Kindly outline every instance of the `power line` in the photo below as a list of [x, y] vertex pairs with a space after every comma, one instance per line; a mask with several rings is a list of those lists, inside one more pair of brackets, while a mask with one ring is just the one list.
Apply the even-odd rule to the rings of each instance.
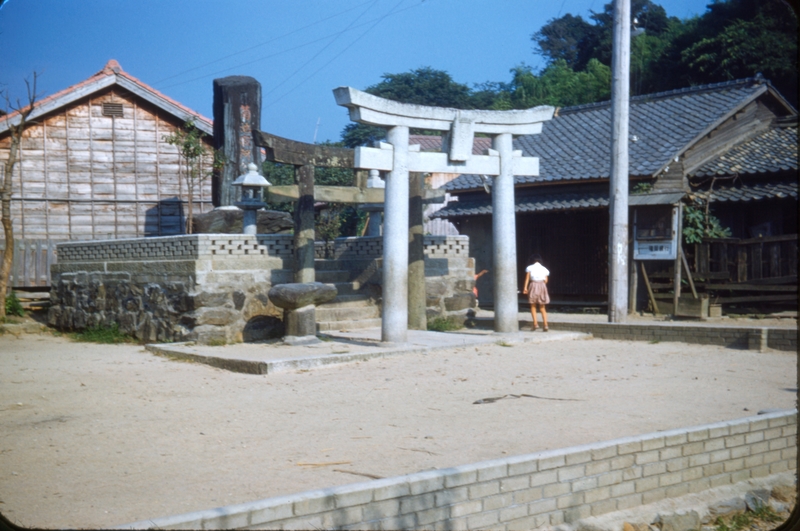
[[219, 58], [182, 71], [156, 81], [153, 85], [156, 85], [163, 82], [185, 74], [225, 60], [258, 48], [275, 41], [284, 38], [345, 14], [358, 8], [368, 3], [373, 0], [367, 0], [351, 8], [339, 12], [326, 18], [317, 21], [297, 29], [267, 40], [255, 45]]
[[346, 32], [350, 30], [357, 21], [373, 7], [379, 0], [373, 0], [372, 4], [368, 7], [345, 28], [336, 34], [330, 42], [329, 42], [321, 49], [282, 81], [263, 95], [267, 96], [276, 90], [288, 81], [326, 50]]
[[[242, 63], [184, 81], [177, 82], [169, 85], [163, 86], [154, 85], [161, 90], [193, 82], [235, 70], [288, 52], [296, 50], [333, 37], [342, 32], [336, 32], [325, 36], [285, 50], [257, 58], [253, 60]], [[387, 15], [374, 18], [353, 26], [345, 31], [352, 31], [376, 21], [382, 21]], [[421, 0], [419, 4], [415, 4], [406, 8], [390, 12], [391, 15], [395, 15], [418, 6], [425, 2], [425, 0]]]
[[[396, 10], [405, 0], [400, 0], [388, 13], [377, 19], [373, 25], [327, 62], [309, 75], [291, 89], [264, 107], [267, 108], [273, 105], [291, 93], [297, 88], [303, 84], [320, 71], [328, 66], [339, 57], [343, 54], [360, 40], [383, 20], [392, 15], [417, 6], [418, 4], [408, 7], [402, 10]], [[427, 0], [421, 0], [420, 4], [423, 3]]]

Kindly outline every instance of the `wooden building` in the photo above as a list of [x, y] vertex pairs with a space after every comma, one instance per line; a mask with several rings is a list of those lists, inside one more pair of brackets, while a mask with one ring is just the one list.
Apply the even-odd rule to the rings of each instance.
[[[759, 77], [630, 98], [629, 179], [631, 193], [647, 191], [649, 197], [628, 202], [647, 206], [705, 201], [732, 233], [724, 251], [738, 260], [715, 257], [715, 250], [686, 248], [696, 272], [717, 272], [713, 296], [732, 303], [742, 298], [729, 294], [754, 279], [765, 283], [768, 275], [796, 285], [798, 197], [797, 111], [765, 80]], [[555, 303], [602, 304], [607, 301], [608, 261], [610, 142], [610, 101], [560, 109], [555, 118], [543, 124], [542, 134], [516, 137], [515, 148], [540, 159], [540, 176], [515, 178], [518, 282], [521, 289], [527, 257], [539, 252], [552, 273], [548, 287]], [[491, 269], [491, 199], [478, 175], [463, 175], [445, 185], [446, 191], [457, 199], [432, 215], [452, 222], [462, 234], [470, 235], [470, 253], [476, 260], [476, 270]], [[488, 274], [478, 282], [482, 304], [492, 301], [492, 280]], [[671, 263], [647, 261], [647, 269], [672, 268]], [[730, 289], [718, 288], [724, 277]], [[790, 300], [789, 285], [781, 300]], [[717, 262], [708, 265], [709, 256]], [[666, 271], [661, 278], [671, 279]]]
[[[49, 264], [53, 259], [54, 242], [63, 241], [173, 235], [184, 233], [188, 197], [184, 166], [176, 148], [163, 139], [192, 118], [200, 131], [208, 134], [208, 144], [211, 149], [212, 122], [126, 73], [115, 60], [110, 60], [101, 71], [84, 81], [37, 102], [24, 135], [13, 177], [12, 212], [16, 245], [13, 287], [49, 285]], [[193, 196], [194, 213], [211, 211], [211, 179], [206, 179]], [[0, 160], [7, 159], [10, 141], [8, 127], [17, 115], [13, 113], [0, 118]], [[0, 252], [5, 247], [0, 233]]]

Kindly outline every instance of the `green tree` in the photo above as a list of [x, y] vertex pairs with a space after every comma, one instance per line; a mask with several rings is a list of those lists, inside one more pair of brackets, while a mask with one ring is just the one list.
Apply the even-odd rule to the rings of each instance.
[[530, 108], [538, 105], [569, 106], [598, 101], [606, 99], [610, 96], [610, 69], [595, 59], [590, 60], [584, 72], [574, 72], [565, 61], [561, 59], [546, 67], [537, 77], [528, 66], [518, 66], [512, 70], [513, 77], [508, 97], [508, 107], [518, 109]]
[[673, 55], [680, 53], [679, 65], [684, 72], [683, 79], [690, 84], [701, 84], [726, 81], [739, 78], [750, 77], [760, 73], [774, 84], [782, 94], [797, 104], [797, 54], [798, 28], [796, 14], [784, 3], [778, 0], [767, 0], [756, 2], [745, 0], [715, 0], [686, 37], [686, 46], [672, 50]]
[[196, 191], [211, 174], [216, 169], [222, 168], [223, 160], [221, 152], [215, 153], [203, 140], [208, 136], [196, 127], [194, 118], [186, 121], [182, 128], [178, 128], [170, 134], [162, 137], [166, 143], [176, 146], [179, 154], [185, 166], [183, 176], [187, 186], [187, 194], [188, 204], [186, 226], [187, 234], [192, 234], [193, 208], [194, 198]]

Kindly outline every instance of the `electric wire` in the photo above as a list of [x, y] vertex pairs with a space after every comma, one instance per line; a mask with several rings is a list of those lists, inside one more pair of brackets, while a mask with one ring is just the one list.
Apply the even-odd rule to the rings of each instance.
[[[222, 74], [271, 58], [326, 40], [342, 32], [336, 32], [290, 48], [286, 49], [242, 63], [213, 72], [201, 75], [191, 79], [162, 86], [154, 84], [160, 90], [182, 85]], [[377, 21], [382, 21], [387, 15], [374, 18], [353, 26], [345, 31], [352, 31]], [[426, 1], [422, 0], [420, 2], [395, 11], [390, 12], [391, 16], [396, 15], [413, 8], [417, 7]]]
[[345, 28], [339, 32], [324, 46], [316, 53], [282, 81], [276, 85], [270, 90], [263, 95], [267, 96], [272, 93], [287, 82], [316, 58], [324, 52], [346, 32], [350, 30], [357, 21], [373, 7], [379, 0], [373, 0], [370, 6], [368, 7]]
[[[375, 22], [371, 27], [366, 30], [346, 47], [333, 57], [326, 63], [313, 72], [289, 90], [265, 106], [264, 108], [267, 108], [273, 105], [291, 93], [300, 86], [310, 79], [319, 72], [328, 66], [334, 61], [348, 50], [387, 17], [395, 13], [395, 10], [406, 0], [399, 0], [399, 2], [386, 14], [377, 20]], [[426, 0], [422, 0], [423, 3]]]
[[222, 57], [179, 72], [162, 79], [155, 81], [153, 85], [157, 85], [166, 81], [220, 62], [263, 46], [277, 40], [282, 39], [337, 17], [341, 16], [362, 6], [368, 4], [371, 0], [367, 1], [332, 15], [270, 39], [244, 49], [234, 52]]

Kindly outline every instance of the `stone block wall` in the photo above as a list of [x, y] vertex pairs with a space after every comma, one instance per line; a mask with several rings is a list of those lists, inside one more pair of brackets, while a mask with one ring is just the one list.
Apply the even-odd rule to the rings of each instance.
[[109, 326], [117, 322], [121, 331], [144, 341], [193, 341], [216, 344], [262, 339], [279, 335], [282, 330], [281, 311], [269, 302], [267, 293], [273, 284], [291, 281], [291, 271], [283, 266], [292, 253], [291, 236], [274, 238], [200, 234], [168, 237], [65, 243], [58, 246], [58, 263], [52, 267], [51, 307], [48, 318], [51, 325], [63, 330], [79, 330], [95, 326]]
[[[256, 340], [282, 335], [282, 312], [267, 299], [271, 286], [292, 281], [293, 239], [291, 235], [258, 235], [198, 234], [178, 236], [121, 240], [70, 242], [58, 245], [58, 263], [52, 267], [50, 324], [62, 330], [76, 330], [118, 323], [121, 330], [143, 341], [194, 341], [213, 344]], [[429, 300], [437, 315], [464, 314], [474, 303], [471, 294], [473, 273], [471, 259], [467, 257], [468, 241], [466, 237], [425, 237], [426, 280], [433, 293]], [[321, 258], [327, 252], [333, 252], [333, 267], [351, 272], [351, 279], [361, 285], [372, 284], [379, 286], [382, 249], [382, 238], [341, 238], [329, 244], [317, 241], [316, 254]]]
[[797, 410], [791, 410], [688, 428], [676, 429], [564, 449], [560, 449], [312, 491], [204, 511], [144, 521], [120, 528], [209, 529], [480, 529], [524, 530], [562, 524], [722, 486], [795, 470], [797, 459]]
[[594, 323], [564, 322], [550, 322], [550, 328], [558, 330], [567, 330], [589, 333], [600, 339], [634, 340], [647, 341], [679, 341], [688, 343], [713, 345], [754, 350], [763, 350], [767, 348], [784, 351], [798, 352], [798, 329], [758, 328], [743, 328], [716, 326], [712, 327], [687, 324], [676, 324], [665, 326], [651, 326], [647, 324]]

